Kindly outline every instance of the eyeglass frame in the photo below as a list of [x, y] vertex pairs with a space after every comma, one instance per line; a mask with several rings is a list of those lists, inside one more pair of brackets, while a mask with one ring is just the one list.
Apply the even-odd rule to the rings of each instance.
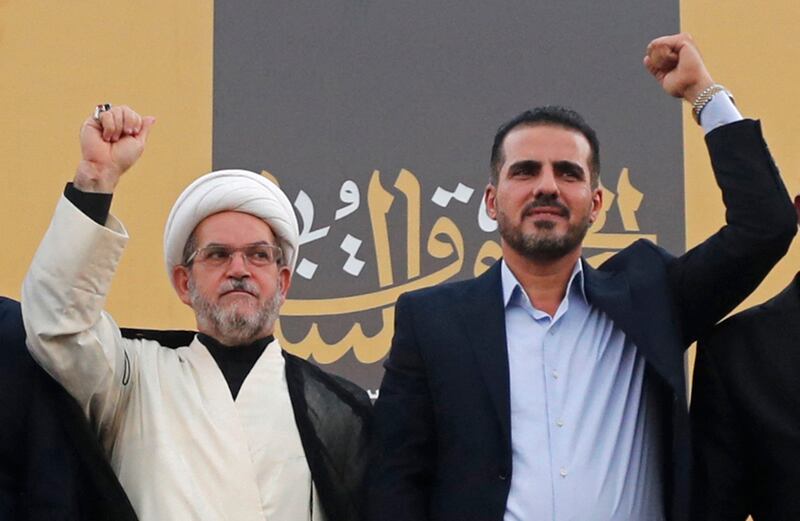
[[[272, 265], [283, 266], [285, 258], [281, 247], [264, 241], [260, 241], [239, 247], [234, 247], [229, 245], [216, 243], [211, 243], [203, 247], [198, 248], [191, 253], [182, 264], [185, 267], [190, 267], [194, 262], [201, 251], [211, 248], [218, 248], [227, 250], [229, 254], [228, 260], [219, 265], [214, 267], [221, 267], [229, 265], [232, 262], [234, 253], [242, 253], [243, 262], [249, 266], [259, 267], [264, 267]], [[245, 252], [246, 249], [255, 247], [266, 247], [270, 250], [277, 253], [272, 260], [262, 265], [254, 263], [250, 260]], [[197, 260], [202, 264], [204, 261]]]

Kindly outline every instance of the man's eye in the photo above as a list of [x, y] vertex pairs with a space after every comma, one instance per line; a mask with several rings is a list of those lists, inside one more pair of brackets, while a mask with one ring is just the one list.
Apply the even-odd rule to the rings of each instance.
[[212, 260], [224, 260], [230, 257], [230, 252], [225, 249], [211, 249], [213, 250], [208, 250], [206, 254], [206, 258]]
[[250, 252], [249, 257], [259, 260], [263, 261], [267, 261], [270, 259], [270, 255], [269, 251], [265, 250], [258, 250]]

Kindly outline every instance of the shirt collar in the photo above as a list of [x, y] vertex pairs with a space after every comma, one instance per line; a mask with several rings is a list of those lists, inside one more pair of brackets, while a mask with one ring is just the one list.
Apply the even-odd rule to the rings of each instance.
[[[527, 296], [518, 280], [507, 265], [504, 258], [501, 262], [501, 276], [504, 307], [507, 308], [513, 297], [518, 291], [527, 301]], [[581, 258], [579, 259], [573, 268], [567, 287], [565, 298], [567, 298], [571, 295], [572, 291], [576, 291], [587, 304], [588, 302], [585, 290], [584, 275]]]

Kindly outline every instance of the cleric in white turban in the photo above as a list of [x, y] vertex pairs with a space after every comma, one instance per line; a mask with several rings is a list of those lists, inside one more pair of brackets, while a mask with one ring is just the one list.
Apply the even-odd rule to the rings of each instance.
[[223, 170], [200, 177], [186, 188], [174, 205], [164, 231], [164, 255], [168, 273], [179, 298], [193, 309], [199, 332], [122, 330], [102, 308], [128, 235], [121, 223], [109, 213], [110, 199], [121, 175], [140, 157], [152, 122], [126, 107], [114, 107], [84, 122], [80, 144], [84, 157], [58, 205], [50, 227], [34, 259], [23, 287], [23, 311], [31, 354], [80, 403], [139, 520], [190, 520], [285, 521], [308, 520], [359, 520], [370, 406], [366, 393], [350, 382], [326, 374], [313, 364], [286, 353], [273, 335], [277, 316], [289, 289], [298, 249], [298, 226], [290, 201], [275, 184], [255, 173], [241, 170]]

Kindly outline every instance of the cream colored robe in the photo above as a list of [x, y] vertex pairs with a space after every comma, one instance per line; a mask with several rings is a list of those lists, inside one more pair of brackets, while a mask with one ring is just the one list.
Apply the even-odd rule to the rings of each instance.
[[172, 350], [153, 341], [124, 339], [112, 318], [102, 310], [119, 259], [128, 238], [122, 223], [110, 215], [106, 227], [99, 226], [63, 197], [23, 284], [22, 304], [29, 349], [36, 360], [77, 399], [97, 433], [112, 466], [141, 521], [218, 520], [241, 521], [315, 521], [324, 519], [296, 426], [287, 389], [281, 348], [276, 340], [270, 344], [254, 366], [234, 402], [223, 375], [205, 346], [196, 339], [188, 346]]

